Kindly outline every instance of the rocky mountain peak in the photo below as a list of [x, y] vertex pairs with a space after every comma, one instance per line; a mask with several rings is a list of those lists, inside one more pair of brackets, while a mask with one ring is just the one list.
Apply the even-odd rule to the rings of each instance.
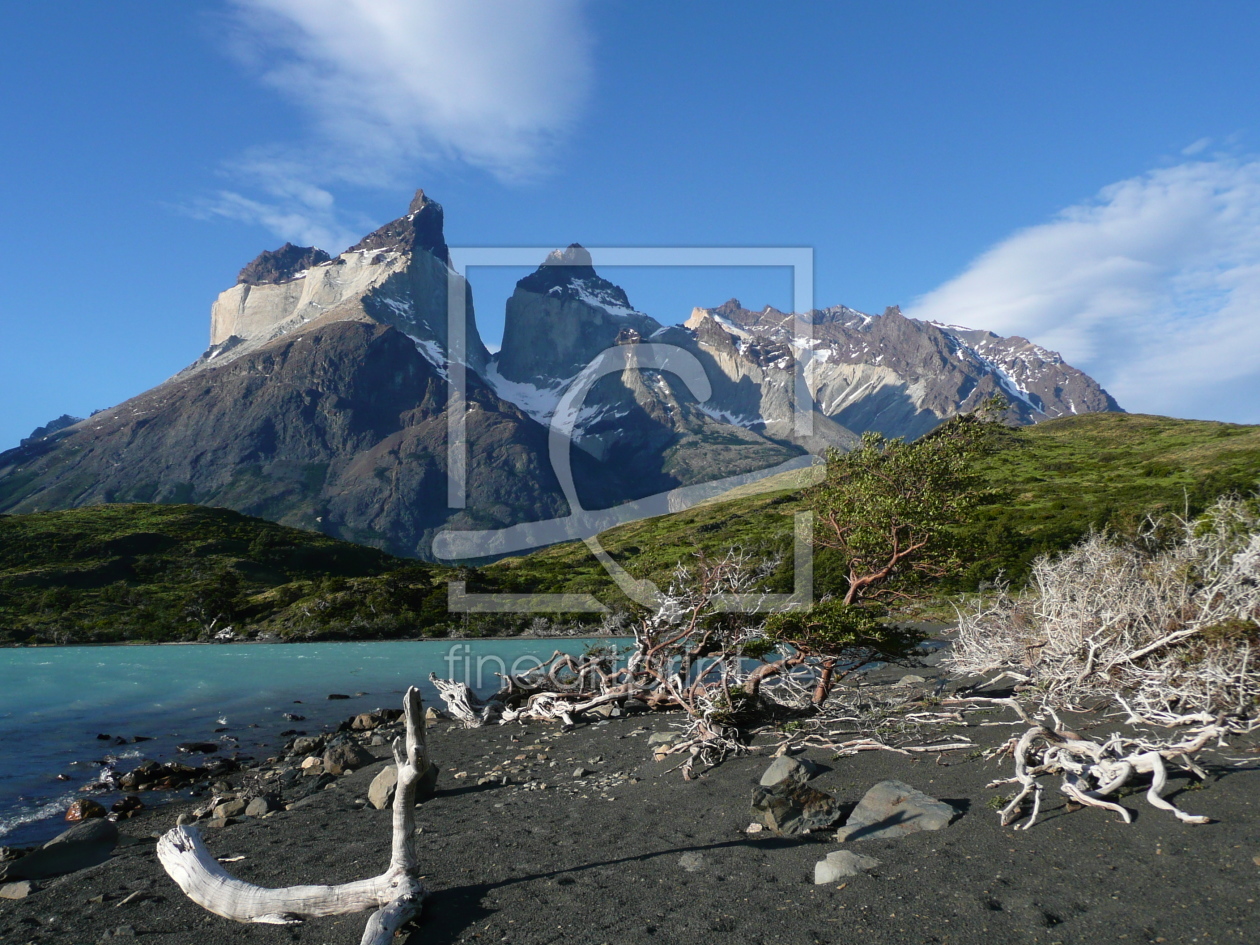
[[409, 205], [408, 214], [417, 214], [434, 205], [436, 203], [426, 196], [422, 188], [417, 189]]
[[411, 253], [417, 250], [427, 251], [445, 264], [449, 265], [449, 250], [444, 238], [444, 213], [441, 205], [427, 197], [420, 188], [415, 193], [406, 215], [384, 225], [350, 248], [347, 252], [369, 252], [373, 251]]
[[264, 251], [241, 270], [237, 278], [237, 284], [256, 285], [277, 284], [290, 281], [313, 266], [330, 261], [331, 257], [327, 252], [312, 246], [305, 247], [286, 242], [281, 248], [271, 251]]
[[593, 266], [590, 252], [576, 242], [565, 248], [551, 251], [536, 271], [517, 283], [518, 290], [555, 297], [564, 300], [578, 300], [604, 309], [614, 315], [630, 314], [634, 312], [623, 289], [598, 275]]
[[578, 267], [590, 270], [592, 275], [594, 271], [592, 259], [590, 253], [580, 243], [573, 243], [564, 249], [553, 250], [546, 258], [544, 265], [572, 267]]

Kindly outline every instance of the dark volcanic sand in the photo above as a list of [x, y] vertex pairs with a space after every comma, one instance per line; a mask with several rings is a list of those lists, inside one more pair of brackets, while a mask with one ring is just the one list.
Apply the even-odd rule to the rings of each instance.
[[[1010, 773], [1010, 762], [988, 763], [959, 754], [913, 759], [878, 751], [832, 762], [822, 751], [808, 754], [826, 768], [810, 783], [852, 805], [881, 778], [900, 779], [965, 810], [945, 831], [847, 845], [883, 861], [874, 872], [849, 879], [844, 887], [812, 885], [813, 863], [841, 845], [826, 839], [794, 840], [747, 834], [750, 792], [767, 762], [765, 753], [730, 760], [691, 784], [650, 758], [641, 727], [663, 732], [678, 715], [657, 715], [584, 726], [567, 735], [541, 723], [467, 731], [444, 722], [432, 727], [431, 754], [443, 770], [440, 793], [417, 812], [423, 868], [431, 893], [417, 927], [398, 940], [413, 943], [643, 943], [724, 941], [746, 943], [1087, 943], [1260, 941], [1260, 818], [1260, 764], [1234, 767], [1220, 755], [1209, 755], [1210, 779], [1201, 790], [1176, 774], [1171, 795], [1180, 806], [1215, 819], [1207, 826], [1183, 825], [1134, 794], [1121, 800], [1137, 816], [1131, 826], [1098, 809], [1065, 812], [1060, 794], [1050, 790], [1042, 820], [1028, 832], [999, 827], [985, 783]], [[172, 827], [179, 808], [166, 808], [119, 824], [123, 832], [140, 838], [102, 866], [48, 882], [26, 900], [0, 903], [0, 942], [94, 943], [117, 930], [147, 943], [357, 943], [368, 914], [310, 920], [293, 927], [237, 924], [205, 912], [187, 900], [159, 868], [150, 834]], [[227, 868], [258, 884], [338, 883], [379, 873], [389, 860], [390, 812], [355, 806], [383, 762], [344, 777], [301, 807], [204, 833], [217, 856], [245, 856]], [[475, 785], [477, 775], [526, 753], [518, 783], [532, 772], [548, 789]], [[972, 726], [967, 733], [983, 744], [999, 743], [1014, 728]], [[602, 791], [592, 782], [618, 771], [639, 779]], [[580, 787], [572, 776], [579, 764], [599, 773]], [[1223, 753], [1232, 758], [1258, 759], [1247, 745]], [[687, 852], [703, 856], [691, 872], [679, 862]]]

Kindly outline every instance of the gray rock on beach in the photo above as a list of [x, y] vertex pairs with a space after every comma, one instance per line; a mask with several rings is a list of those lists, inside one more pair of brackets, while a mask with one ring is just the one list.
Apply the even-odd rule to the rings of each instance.
[[373, 763], [377, 759], [369, 752], [355, 744], [343, 744], [328, 748], [323, 757], [323, 764], [324, 770], [331, 774], [337, 775], [360, 768]]
[[[397, 767], [390, 763], [375, 776], [368, 789], [368, 802], [375, 809], [382, 810], [392, 806], [397, 787]], [[417, 802], [428, 800], [435, 794], [439, 770], [438, 766], [431, 764], [417, 783], [416, 796]]]
[[290, 750], [290, 754], [304, 756], [312, 754], [322, 748], [325, 741], [324, 736], [304, 736], [296, 738]]
[[816, 863], [814, 873], [814, 883], [818, 885], [829, 884], [846, 877], [856, 876], [863, 872], [876, 868], [880, 865], [880, 861], [873, 857], [842, 850], [828, 854], [826, 858]]
[[279, 809], [279, 804], [273, 796], [267, 795], [261, 795], [250, 800], [244, 810], [244, 814], [249, 817], [259, 817]]
[[752, 814], [756, 822], [777, 833], [788, 836], [801, 836], [817, 830], [827, 829], [834, 826], [842, 816], [840, 806], [833, 796], [802, 785], [784, 782], [768, 788], [760, 787], [754, 790], [752, 800]]
[[247, 802], [239, 799], [228, 799], [215, 806], [212, 816], [215, 819], [223, 820], [229, 818], [238, 818], [245, 815], [247, 810]]
[[23, 899], [30, 895], [36, 888], [28, 879], [22, 881], [0, 885], [0, 899], [13, 900]]
[[120, 837], [114, 823], [108, 820], [94, 819], [77, 824], [65, 831], [39, 849], [20, 858], [0, 865], [0, 881], [25, 880], [37, 880], [73, 872], [103, 863], [108, 860]]
[[798, 785], [804, 785], [816, 771], [816, 767], [807, 760], [799, 760], [785, 755], [777, 758], [762, 775], [759, 784], [764, 787], [771, 787], [785, 782]]
[[959, 813], [955, 808], [944, 802], [931, 797], [902, 782], [889, 780], [878, 783], [867, 792], [836, 835], [836, 840], [889, 839], [923, 831], [940, 829], [948, 825]]

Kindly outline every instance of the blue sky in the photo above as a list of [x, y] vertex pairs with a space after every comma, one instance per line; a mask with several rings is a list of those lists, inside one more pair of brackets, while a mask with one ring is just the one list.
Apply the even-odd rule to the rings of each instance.
[[[435, 4], [424, 0], [209, 0], [162, 6], [123, 0], [112, 4], [7, 5], [0, 178], [0, 448], [64, 411], [82, 416], [143, 391], [189, 363], [206, 347], [210, 301], [258, 251], [292, 240], [339, 251], [360, 234], [400, 214], [417, 185], [444, 204], [452, 245], [789, 245], [815, 248], [815, 301], [877, 312], [898, 303], [911, 314], [1032, 337], [1094, 375], [1131, 411], [1260, 423], [1260, 7], [1253, 3], [959, 4], [885, 2], [817, 4], [597, 2]], [[613, 272], [638, 307], [669, 323], [735, 295], [751, 307], [789, 304], [784, 272]], [[503, 299], [520, 272], [472, 273], [480, 323], [491, 342], [501, 329]]]

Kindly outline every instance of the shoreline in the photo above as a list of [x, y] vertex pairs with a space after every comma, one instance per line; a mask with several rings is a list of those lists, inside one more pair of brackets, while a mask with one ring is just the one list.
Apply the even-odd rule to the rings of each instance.
[[[748, 833], [750, 792], [770, 760], [770, 746], [729, 760], [685, 783], [671, 761], [652, 762], [646, 740], [682, 721], [680, 713], [635, 713], [626, 717], [581, 725], [569, 732], [543, 722], [465, 729], [447, 721], [430, 726], [430, 754], [441, 770], [437, 794], [417, 809], [417, 839], [430, 896], [406, 943], [659, 943], [694, 939], [811, 945], [820, 941], [989, 945], [993, 942], [1044, 943], [1247, 941], [1260, 893], [1260, 834], [1260, 756], [1250, 744], [1201, 757], [1210, 777], [1201, 789], [1177, 771], [1169, 794], [1179, 806], [1215, 818], [1208, 826], [1187, 825], [1146, 805], [1139, 790], [1118, 799], [1136, 818], [1127, 826], [1107, 811], [1071, 810], [1050, 783], [1041, 820], [1028, 832], [999, 827], [987, 782], [1010, 775], [1010, 760], [991, 763], [963, 752], [914, 758], [881, 751], [836, 760], [815, 749], [804, 753], [821, 768], [809, 784], [851, 807], [874, 782], [894, 777], [957, 807], [960, 816], [941, 831], [842, 844], [825, 835], [796, 839]], [[45, 882], [25, 900], [0, 903], [0, 940], [81, 943], [108, 933], [169, 945], [248, 941], [267, 944], [357, 942], [368, 915], [331, 916], [290, 927], [242, 926], [209, 914], [185, 898], [156, 862], [152, 843], [190, 806], [171, 804], [118, 823], [127, 840], [105, 864]], [[368, 748], [376, 760], [273, 813], [201, 829], [207, 844], [235, 876], [267, 886], [342, 882], [377, 874], [388, 861], [391, 813], [365, 803], [370, 780], [390, 762], [384, 745]], [[829, 852], [846, 848], [879, 859], [880, 866], [839, 883], [813, 885], [812, 866]], [[1018, 729], [1002, 714], [971, 716], [964, 732], [982, 746], [997, 745]], [[888, 684], [904, 670], [890, 666], [870, 682]], [[226, 778], [237, 789], [259, 769]]]
[[79, 642], [67, 644], [41, 643], [0, 643], [0, 649], [65, 649], [75, 647], [223, 646], [228, 645], [285, 645], [347, 643], [394, 643], [451, 641], [458, 642], [526, 640], [566, 640], [590, 638], [607, 639], [630, 639], [624, 634], [603, 634], [594, 632], [557, 636], [538, 636], [525, 633], [513, 635], [459, 636], [443, 636], [404, 638], [344, 639], [332, 638], [313, 640], [257, 640], [245, 639], [225, 641], [153, 641]]

